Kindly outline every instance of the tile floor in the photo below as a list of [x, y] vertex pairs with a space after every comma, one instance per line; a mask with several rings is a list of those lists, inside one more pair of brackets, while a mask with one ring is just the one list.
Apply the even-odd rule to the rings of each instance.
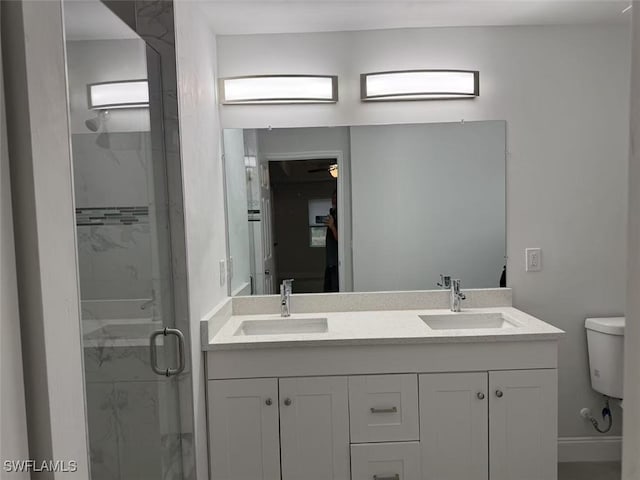
[[621, 476], [621, 466], [620, 462], [572, 462], [568, 463], [558, 463], [558, 480], [620, 480]]

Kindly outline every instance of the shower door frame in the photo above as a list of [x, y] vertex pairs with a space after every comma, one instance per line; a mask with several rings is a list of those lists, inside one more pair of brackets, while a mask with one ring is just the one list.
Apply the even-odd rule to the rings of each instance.
[[[184, 443], [181, 451], [183, 478], [196, 479], [197, 461], [195, 454], [198, 450], [195, 441], [194, 382], [198, 381], [192, 377], [192, 349], [188, 294], [187, 258], [183, 201], [183, 189], [177, 96], [177, 78], [173, 0], [158, 2], [151, 0], [99, 0], [104, 4], [136, 33], [159, 58], [160, 78], [155, 80], [149, 75], [149, 87], [151, 92], [155, 84], [161, 87], [162, 129], [162, 150], [166, 180], [166, 190], [168, 209], [166, 218], [169, 229], [169, 248], [172, 286], [173, 322], [172, 327], [181, 331], [185, 336], [184, 346], [185, 370], [177, 375], [176, 387], [178, 395], [180, 434], [191, 434], [193, 444], [189, 450]], [[147, 67], [149, 74], [152, 70], [151, 58], [147, 54]]]

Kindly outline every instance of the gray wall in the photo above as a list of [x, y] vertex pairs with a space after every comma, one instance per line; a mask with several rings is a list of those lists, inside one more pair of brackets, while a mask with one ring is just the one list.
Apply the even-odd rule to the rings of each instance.
[[[5, 460], [28, 459], [27, 426], [24, 389], [17, 286], [11, 202], [10, 178], [6, 128], [4, 89], [2, 74], [2, 67], [0, 64], [0, 459]], [[27, 472], [9, 475], [17, 480], [26, 480], [30, 476]]]
[[466, 123], [407, 125], [361, 126], [351, 128], [351, 147], [354, 291], [422, 290], [435, 288], [440, 274], [447, 274], [462, 280], [462, 288], [494, 288], [499, 286], [499, 280], [505, 261], [505, 125], [503, 121]]
[[[599, 411], [602, 399], [590, 388], [584, 317], [624, 313], [625, 294], [620, 282], [626, 271], [625, 248], [630, 57], [629, 26], [573, 26], [404, 29], [345, 33], [218, 36], [218, 73], [220, 77], [290, 71], [340, 75], [340, 101], [337, 105], [220, 107], [223, 128], [251, 128], [402, 123], [447, 122], [502, 119], [507, 121], [507, 241], [509, 285], [514, 288], [514, 305], [568, 332], [559, 349], [559, 435], [564, 436], [592, 436], [594, 429], [577, 414], [582, 406]], [[416, 68], [467, 68], [480, 70], [480, 96], [473, 101], [360, 103], [358, 75], [363, 72]], [[525, 247], [543, 248], [543, 272], [529, 273], [524, 272]], [[614, 410], [617, 422], [611, 434], [620, 434], [620, 410]]]

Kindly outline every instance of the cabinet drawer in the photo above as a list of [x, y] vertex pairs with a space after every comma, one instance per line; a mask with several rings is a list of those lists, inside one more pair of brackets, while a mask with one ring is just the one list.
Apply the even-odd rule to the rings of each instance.
[[395, 375], [379, 375], [353, 376], [349, 377], [350, 428], [352, 443], [403, 441], [419, 440], [419, 430], [417, 374], [397, 374]]
[[418, 442], [404, 442], [400, 443], [384, 443], [351, 445], [351, 460], [352, 480], [415, 480], [421, 478], [420, 469], [420, 455]]

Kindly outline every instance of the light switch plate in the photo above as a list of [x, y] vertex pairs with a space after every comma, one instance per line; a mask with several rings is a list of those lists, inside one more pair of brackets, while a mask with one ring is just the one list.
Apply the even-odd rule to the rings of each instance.
[[526, 248], [525, 252], [526, 254], [526, 272], [537, 272], [542, 270], [542, 266], [541, 249], [539, 248]]

